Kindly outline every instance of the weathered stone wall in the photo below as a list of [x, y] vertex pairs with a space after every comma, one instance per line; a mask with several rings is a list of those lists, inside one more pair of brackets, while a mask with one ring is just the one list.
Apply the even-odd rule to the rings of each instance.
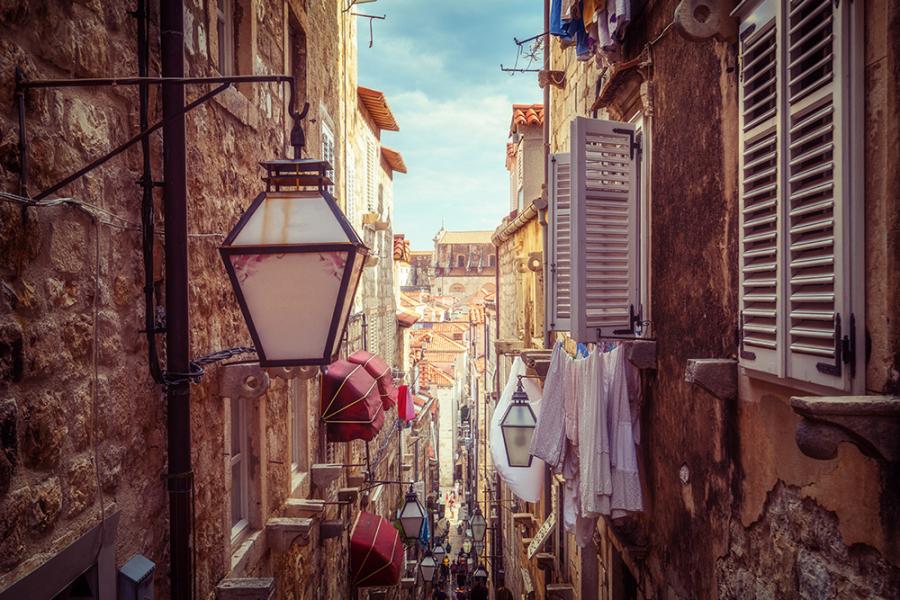
[[[165, 402], [160, 389], [149, 378], [143, 320], [140, 220], [140, 151], [135, 147], [60, 192], [103, 210], [96, 221], [73, 207], [30, 209], [26, 220], [18, 207], [0, 203], [0, 532], [0, 589], [37, 567], [95, 523], [101, 515], [99, 496], [121, 511], [116, 552], [117, 566], [138, 552], [157, 563], [155, 587], [159, 597], [168, 597], [168, 510], [162, 475], [165, 471]], [[216, 247], [261, 187], [258, 160], [277, 157], [286, 145], [284, 85], [239, 85], [191, 112], [187, 117], [190, 253], [191, 355], [250, 343]], [[136, 75], [136, 26], [130, 16], [134, 2], [38, 3], [8, 5], [0, 9], [0, 181], [4, 190], [15, 190], [18, 171], [12, 72], [18, 64], [30, 78]], [[30, 192], [36, 192], [112, 148], [139, 129], [135, 87], [36, 90], [28, 93]], [[241, 0], [242, 15], [255, 21], [255, 45], [246, 75], [284, 73], [286, 17], [290, 10], [307, 34], [307, 98], [312, 104], [306, 130], [309, 155], [321, 156], [321, 123], [328, 123], [339, 141], [344, 135], [340, 81], [349, 61], [343, 41], [355, 38], [350, 16], [340, 16], [338, 2]], [[218, 367], [212, 366], [199, 386], [192, 386], [192, 428], [196, 502], [196, 574], [199, 597], [210, 597], [218, 581], [232, 571], [226, 450], [227, 404], [218, 387]], [[293, 494], [302, 498], [312, 493], [308, 479], [291, 490], [288, 385], [308, 385], [310, 462], [321, 462], [318, 384], [274, 380], [268, 394], [252, 404], [259, 428], [252, 453], [258, 481], [258, 528]], [[345, 598], [346, 541], [343, 537], [273, 556], [261, 542], [238, 569], [247, 575], [276, 575], [283, 598]], [[218, 74], [214, 2], [191, 0], [185, 3], [186, 72], [193, 76]], [[158, 73], [157, 10], [154, 4], [151, 73]], [[162, 287], [164, 242], [157, 240], [155, 277]], [[160, 179], [161, 137], [152, 137], [155, 179]], [[151, 123], [160, 117], [157, 91], [151, 92]], [[318, 495], [332, 495], [342, 480]], [[338, 177], [335, 196], [344, 196]]]

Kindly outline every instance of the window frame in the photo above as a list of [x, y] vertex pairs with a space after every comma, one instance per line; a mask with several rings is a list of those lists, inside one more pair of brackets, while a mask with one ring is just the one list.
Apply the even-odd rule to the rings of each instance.
[[[239, 397], [229, 399], [230, 413], [228, 469], [228, 474], [230, 483], [229, 506], [230, 541], [233, 548], [238, 546], [250, 533], [249, 491], [250, 485], [249, 470], [250, 448], [248, 426], [248, 409], [244, 400]], [[234, 491], [235, 486], [234, 469], [235, 465], [239, 465], [239, 477], [237, 483], [239, 487], [240, 519], [235, 520]], [[238, 437], [236, 453], [234, 436], [236, 432]], [[235, 431], [235, 420], [237, 420], [237, 431]]]
[[321, 152], [322, 160], [328, 161], [332, 168], [328, 174], [333, 183], [326, 188], [332, 196], [335, 194], [335, 187], [334, 182], [336, 182], [338, 170], [334, 132], [330, 126], [322, 120], [320, 122]]
[[295, 495], [309, 472], [309, 438], [308, 431], [309, 409], [309, 387], [307, 381], [298, 378], [291, 381], [290, 388], [290, 433], [291, 437], [290, 450], [291, 480], [291, 493]]
[[224, 76], [231, 76], [236, 74], [236, 67], [235, 28], [235, 0], [216, 0], [215, 14], [216, 22], [218, 71]]
[[[739, 350], [741, 368], [751, 377], [817, 393], [831, 393], [835, 390], [857, 394], [865, 392], [865, 283], [864, 110], [863, 75], [864, 31], [862, 2], [845, 2], [832, 9], [831, 79], [827, 93], [820, 86], [794, 100], [790, 91], [789, 6], [774, 0], [760, 0], [741, 6], [735, 13], [740, 34], [750, 39], [774, 20], [776, 51], [775, 149], [777, 214], [776, 269], [776, 348], [768, 351], [768, 362], [756, 361], [760, 350], [755, 346], [745, 349], [745, 303], [742, 276], [739, 291], [740, 311], [738, 318], [741, 341]], [[791, 331], [799, 317], [793, 317], [791, 304], [792, 286], [803, 287], [792, 282], [792, 235], [791, 146], [794, 142], [792, 124], [799, 116], [812, 113], [815, 106], [827, 102], [832, 105], [833, 151], [831, 157], [832, 212], [833, 310], [841, 319], [840, 337], [855, 336], [854, 363], [842, 363], [839, 374], [809, 368], [814, 364], [824, 365], [836, 359], [824, 356], [817, 360], [808, 353], [792, 350], [792, 342], [804, 336]], [[744, 131], [743, 103], [744, 85], [742, 77], [743, 53], [740, 47], [737, 91], [740, 115], [738, 130], [739, 165], [738, 170], [740, 214], [745, 210], [743, 189], [745, 141], [751, 134], [760, 137], [755, 128]], [[739, 274], [745, 267], [743, 217], [740, 224], [741, 237], [738, 248]]]

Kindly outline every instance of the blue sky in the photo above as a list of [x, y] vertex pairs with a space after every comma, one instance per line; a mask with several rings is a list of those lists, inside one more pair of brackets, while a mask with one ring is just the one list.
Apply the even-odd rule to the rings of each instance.
[[374, 47], [368, 49], [369, 31], [367, 19], [358, 18], [359, 84], [384, 91], [401, 131], [382, 133], [382, 144], [401, 151], [410, 173], [394, 175], [395, 206], [393, 232], [406, 234], [415, 249], [431, 249], [433, 236], [444, 222], [447, 229], [494, 229], [508, 208], [508, 175], [505, 169], [505, 151], [512, 104], [540, 102], [542, 97], [534, 72], [510, 76], [499, 71], [499, 65], [513, 66], [517, 49], [512, 37], [523, 39], [539, 33], [542, 26], [542, 3], [538, 0], [382, 0], [353, 7], [354, 12], [388, 16], [384, 21], [374, 21]]

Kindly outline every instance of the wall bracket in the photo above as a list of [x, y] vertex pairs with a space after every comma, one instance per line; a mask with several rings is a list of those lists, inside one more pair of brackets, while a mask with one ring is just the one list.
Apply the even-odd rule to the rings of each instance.
[[900, 463], [900, 398], [887, 396], [839, 396], [835, 397], [791, 397], [791, 404], [795, 412], [803, 418], [797, 429], [795, 438], [799, 448], [806, 455], [819, 460], [828, 460], [836, 457], [839, 444], [845, 441], [856, 445], [863, 454], [884, 463]]

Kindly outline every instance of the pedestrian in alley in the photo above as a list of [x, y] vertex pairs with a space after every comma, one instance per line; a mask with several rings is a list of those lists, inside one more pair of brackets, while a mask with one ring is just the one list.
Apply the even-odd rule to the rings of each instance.
[[486, 586], [483, 581], [478, 580], [475, 584], [472, 589], [468, 600], [488, 600], [488, 590]]

